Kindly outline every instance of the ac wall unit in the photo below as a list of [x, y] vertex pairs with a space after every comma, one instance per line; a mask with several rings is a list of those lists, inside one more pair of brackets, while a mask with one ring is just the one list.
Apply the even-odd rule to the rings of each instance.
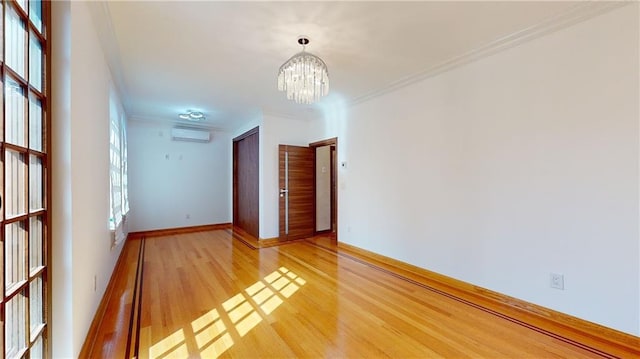
[[185, 128], [175, 127], [177, 128], [172, 128], [171, 133], [172, 140], [180, 141], [201, 142], [205, 143], [211, 141], [211, 134], [208, 130], [200, 129]]

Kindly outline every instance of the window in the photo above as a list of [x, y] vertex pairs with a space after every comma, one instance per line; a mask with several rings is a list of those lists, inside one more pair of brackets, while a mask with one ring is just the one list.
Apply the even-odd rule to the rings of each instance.
[[0, 49], [0, 87], [4, 99], [0, 103], [0, 152], [0, 194], [1, 198], [0, 211], [0, 266], [2, 278], [0, 282], [0, 298], [4, 316], [0, 318], [0, 357], [22, 357], [41, 358], [47, 355], [48, 307], [48, 252], [49, 244], [48, 227], [50, 195], [47, 191], [47, 182], [49, 177], [47, 131], [47, 89], [48, 77], [47, 60], [47, 21], [48, 2], [19, 0], [0, 2], [0, 19], [4, 20], [1, 25], [0, 40], [4, 42]]
[[110, 98], [110, 214], [109, 225], [111, 230], [115, 232], [115, 245], [125, 238], [121, 227], [129, 210], [127, 182], [127, 156], [126, 133], [126, 119], [118, 98], [113, 89]]

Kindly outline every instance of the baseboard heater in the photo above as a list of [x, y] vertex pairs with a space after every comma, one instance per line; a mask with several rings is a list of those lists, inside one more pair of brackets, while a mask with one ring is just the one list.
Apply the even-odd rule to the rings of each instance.
[[177, 127], [171, 128], [171, 136], [172, 140], [179, 141], [198, 142], [205, 143], [211, 141], [211, 135], [210, 131], [204, 129], [200, 129]]

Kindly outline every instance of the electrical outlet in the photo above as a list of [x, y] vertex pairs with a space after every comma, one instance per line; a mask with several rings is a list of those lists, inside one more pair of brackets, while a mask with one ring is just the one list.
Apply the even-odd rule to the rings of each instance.
[[97, 275], [94, 275], [93, 282], [93, 289], [95, 293], [97, 290]]
[[564, 290], [564, 276], [561, 274], [551, 273], [550, 276], [550, 287], [553, 288], [557, 289]]
[[190, 215], [191, 214], [186, 214], [185, 218], [188, 220], [191, 218]]

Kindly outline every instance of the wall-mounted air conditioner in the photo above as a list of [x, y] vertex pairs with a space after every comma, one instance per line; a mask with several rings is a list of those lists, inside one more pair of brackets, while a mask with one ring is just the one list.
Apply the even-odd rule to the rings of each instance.
[[207, 130], [203, 129], [183, 128], [179, 127], [171, 128], [171, 136], [172, 140], [180, 141], [201, 142], [209, 142], [211, 139], [211, 133]]

